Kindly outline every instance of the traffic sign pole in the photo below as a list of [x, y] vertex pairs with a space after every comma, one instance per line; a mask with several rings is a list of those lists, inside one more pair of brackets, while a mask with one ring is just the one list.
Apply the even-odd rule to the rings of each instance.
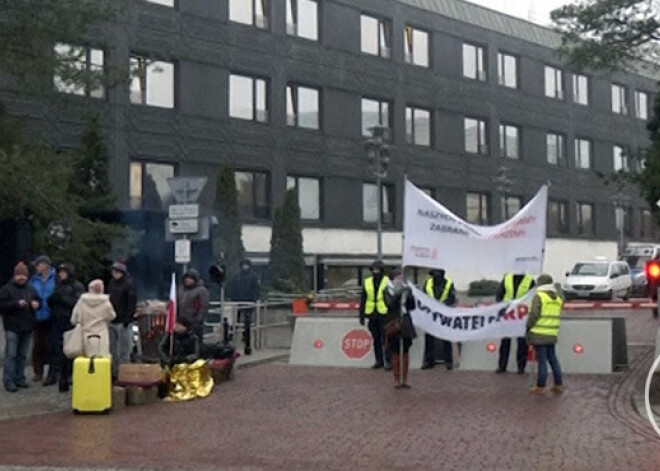
[[[199, 205], [194, 203], [196, 203], [207, 181], [207, 177], [175, 177], [167, 180], [177, 204], [169, 206], [169, 232], [172, 234], [180, 234], [183, 236], [178, 240], [188, 241], [188, 233], [197, 233], [199, 229]], [[179, 244], [179, 251], [187, 250], [187, 256], [181, 259], [187, 260], [183, 264], [183, 270], [184, 276], [188, 269], [188, 264], [191, 258], [190, 242]], [[177, 259], [177, 247], [175, 244], [175, 263], [179, 263]]]

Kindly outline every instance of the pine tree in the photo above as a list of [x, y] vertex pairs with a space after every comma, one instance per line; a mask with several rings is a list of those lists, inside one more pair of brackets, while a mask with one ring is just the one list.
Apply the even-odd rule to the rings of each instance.
[[306, 290], [304, 260], [300, 210], [298, 202], [298, 195], [296, 189], [290, 189], [286, 193], [283, 205], [275, 211], [272, 229], [269, 274], [270, 283], [274, 288], [284, 292], [297, 293]]
[[244, 257], [245, 248], [242, 241], [241, 224], [238, 212], [238, 197], [235, 180], [235, 173], [233, 167], [223, 166], [217, 179], [215, 205], [215, 211], [219, 226], [219, 235], [213, 240], [214, 253], [219, 260], [224, 255], [227, 277], [231, 276], [238, 271], [240, 262]]

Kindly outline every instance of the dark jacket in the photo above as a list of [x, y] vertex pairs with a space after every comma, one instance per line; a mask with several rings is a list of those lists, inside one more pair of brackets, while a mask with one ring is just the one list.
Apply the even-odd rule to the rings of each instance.
[[[363, 322], [366, 316], [365, 312], [365, 308], [367, 296], [366, 291], [364, 285], [364, 281], [363, 283], [360, 300], [359, 311], [359, 317], [361, 322]], [[377, 290], [380, 285], [385, 274], [383, 273], [376, 274], [378, 275], [373, 275], [374, 281], [374, 289]]]
[[116, 318], [112, 322], [116, 324], [122, 324], [127, 325], [134, 320], [134, 315], [136, 308], [136, 295], [134, 286], [129, 274], [125, 274], [118, 280], [112, 279], [108, 286], [108, 292], [111, 303], [116, 314]]
[[[28, 333], [32, 331], [36, 323], [36, 316], [35, 312], [30, 305], [31, 301], [35, 300], [40, 301], [38, 294], [27, 282], [25, 285], [18, 285], [11, 281], [0, 289], [0, 312], [3, 318], [3, 323], [5, 331], [20, 333]], [[19, 307], [19, 300], [26, 300], [26, 307]]]
[[[388, 308], [388, 312], [386, 318], [386, 322], [398, 320], [402, 320], [402, 338], [412, 339], [416, 337], [416, 334], [409, 312], [415, 308], [415, 300], [409, 287], [405, 285], [390, 281], [384, 292], [384, 301]], [[401, 298], [405, 296], [405, 300]]]
[[241, 270], [238, 274], [231, 278], [227, 288], [227, 295], [232, 301], [241, 302], [255, 302], [259, 299], [260, 285], [259, 279], [256, 273], [252, 269], [245, 271]]
[[165, 334], [159, 343], [158, 349], [162, 364], [171, 365], [182, 363], [191, 363], [200, 358], [200, 344], [199, 337], [190, 330], [183, 334], [173, 334], [174, 347], [170, 356], [170, 334]]
[[196, 271], [192, 270], [185, 275], [187, 276], [193, 271], [195, 276], [192, 278], [197, 282], [193, 286], [189, 288], [184, 285], [179, 291], [178, 296], [178, 313], [177, 320], [184, 325], [190, 330], [192, 330], [199, 335], [202, 333], [204, 320], [208, 311], [210, 299], [210, 294], [203, 284], [199, 279]]
[[[54, 268], [51, 269], [48, 276], [45, 281], [39, 274], [32, 275], [28, 283], [35, 291], [39, 297], [39, 299], [46, 300], [54, 291], [56, 284], [56, 272]], [[35, 313], [36, 319], [39, 322], [48, 321], [51, 317], [51, 311], [47, 302], [43, 302]]]
[[[434, 299], [439, 300], [442, 295], [444, 291], [446, 286], [447, 280], [444, 276], [435, 275], [433, 278], [433, 283]], [[447, 306], [454, 306], [456, 303], [456, 295], [455, 286], [452, 282], [452, 285], [449, 291], [448, 296], [444, 303]], [[425, 288], [423, 291], [426, 293]], [[426, 281], [424, 286], [426, 286]]]
[[[503, 300], [505, 293], [505, 277], [502, 281], [498, 287], [496, 294], [496, 302], [499, 302]], [[522, 281], [525, 276], [524, 274], [514, 274], [513, 281], [513, 288], [515, 294]], [[530, 291], [535, 287], [535, 283], [533, 280], [530, 286]]]
[[64, 264], [61, 269], [65, 270], [69, 275], [67, 279], [63, 281], [59, 281], [55, 289], [47, 301], [52, 313], [52, 317], [59, 331], [66, 331], [74, 327], [70, 322], [73, 309], [81, 295], [85, 292], [84, 286], [75, 277], [75, 273], [72, 265], [68, 264]]

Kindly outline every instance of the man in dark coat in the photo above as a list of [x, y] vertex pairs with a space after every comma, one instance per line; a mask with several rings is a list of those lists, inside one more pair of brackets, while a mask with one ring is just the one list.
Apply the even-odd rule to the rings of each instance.
[[178, 297], [178, 312], [177, 321], [190, 330], [199, 338], [200, 343], [203, 339], [204, 321], [208, 312], [210, 299], [210, 295], [204, 284], [200, 279], [198, 271], [194, 269], [190, 269], [185, 274], [183, 278], [183, 287], [179, 290]]
[[115, 262], [111, 267], [112, 278], [108, 286], [108, 292], [111, 303], [116, 314], [116, 317], [109, 326], [110, 342], [110, 349], [112, 357], [113, 378], [117, 378], [119, 365], [130, 362], [130, 355], [132, 348], [132, 338], [130, 324], [134, 319], [134, 315], [136, 308], [136, 294], [133, 282], [124, 263], [120, 262]]
[[172, 336], [173, 340], [173, 347], [170, 349], [170, 335], [165, 333], [158, 346], [159, 355], [163, 364], [169, 366], [181, 363], [192, 363], [200, 358], [200, 338], [191, 331], [193, 330], [187, 329], [181, 322], [176, 322], [174, 328], [174, 332]]
[[[240, 272], [230, 280], [227, 292], [228, 298], [235, 302], [255, 304], [259, 298], [260, 284], [258, 276], [252, 269], [251, 260], [245, 259], [240, 263]], [[244, 324], [244, 330], [243, 334], [244, 346], [244, 351], [246, 355], [251, 355], [251, 340], [250, 336], [251, 324], [253, 320], [254, 310], [253, 306], [239, 307], [237, 321], [240, 322], [242, 317]]]
[[5, 389], [10, 392], [16, 392], [20, 388], [28, 388], [24, 373], [31, 335], [36, 323], [36, 311], [41, 305], [40, 299], [35, 289], [27, 284], [29, 273], [27, 267], [23, 262], [19, 262], [14, 269], [12, 280], [0, 289], [0, 313], [2, 314], [6, 340], [3, 380]]
[[57, 266], [58, 283], [53, 293], [47, 300], [52, 313], [54, 333], [51, 346], [50, 365], [48, 376], [42, 385], [48, 386], [56, 383], [59, 376], [59, 392], [65, 392], [69, 390], [69, 382], [71, 374], [71, 361], [63, 354], [63, 337], [65, 332], [73, 328], [71, 317], [73, 309], [81, 295], [85, 292], [85, 287], [76, 278], [73, 265], [66, 263]]

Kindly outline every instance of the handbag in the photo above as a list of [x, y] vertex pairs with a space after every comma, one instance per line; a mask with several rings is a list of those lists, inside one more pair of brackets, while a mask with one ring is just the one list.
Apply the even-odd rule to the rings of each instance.
[[66, 357], [70, 359], [73, 359], [83, 354], [83, 334], [82, 327], [79, 323], [74, 328], [70, 330], [65, 332], [63, 338], [63, 352]]
[[402, 331], [402, 322], [398, 319], [392, 319], [386, 323], [384, 327], [384, 331], [386, 338], [392, 337], [398, 334]]

